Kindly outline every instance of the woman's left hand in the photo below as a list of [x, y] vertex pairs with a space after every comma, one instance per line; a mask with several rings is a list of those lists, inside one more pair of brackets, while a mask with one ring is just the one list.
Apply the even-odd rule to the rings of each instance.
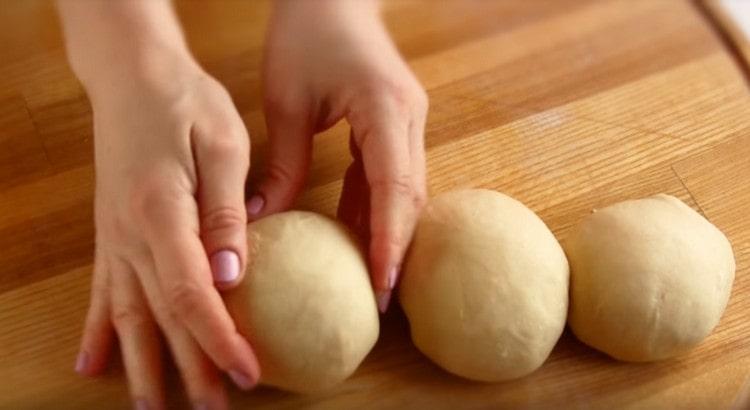
[[313, 134], [329, 128], [344, 117], [351, 124], [354, 162], [347, 172], [339, 208], [339, 217], [369, 241], [369, 256], [372, 280], [381, 312], [385, 311], [399, 274], [402, 259], [412, 237], [417, 216], [426, 198], [424, 132], [428, 103], [427, 95], [396, 49], [380, 19], [377, 1], [330, 0], [325, 2], [285, 1], [278, 2], [271, 21], [264, 64], [264, 103], [270, 142], [270, 155], [266, 176], [248, 203], [249, 218], [254, 219], [289, 208], [304, 186], [310, 163]]

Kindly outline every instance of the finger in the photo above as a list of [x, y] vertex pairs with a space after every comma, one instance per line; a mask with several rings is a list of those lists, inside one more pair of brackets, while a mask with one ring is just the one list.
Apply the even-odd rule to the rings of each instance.
[[213, 287], [209, 264], [200, 240], [190, 228], [190, 204], [184, 202], [167, 204], [158, 200], [146, 214], [146, 237], [153, 254], [160, 292], [164, 302], [218, 367], [227, 372], [242, 389], [250, 389], [257, 383], [260, 371], [256, 357], [247, 341], [240, 335], [227, 311], [217, 290]]
[[256, 192], [247, 203], [247, 211], [251, 220], [255, 220], [269, 214], [285, 210], [292, 206], [296, 198], [303, 189], [310, 166], [312, 141], [312, 130], [308, 116], [304, 113], [289, 113], [267, 106], [266, 119], [269, 135], [269, 155], [264, 177], [259, 184]]
[[175, 327], [174, 330], [169, 331], [169, 344], [189, 398], [196, 409], [228, 409], [228, 402], [223, 384], [216, 367], [206, 355], [186, 330]]
[[181, 326], [176, 324], [167, 326], [166, 334], [173, 356], [181, 375], [182, 380], [190, 400], [196, 409], [204, 408], [209, 409], [228, 409], [228, 402], [223, 384], [216, 367], [206, 355], [188, 332]]
[[228, 404], [225, 390], [216, 368], [185, 328], [170, 312], [161, 299], [155, 275], [152, 258], [137, 265], [137, 270], [145, 272], [143, 286], [149, 303], [156, 319], [165, 336], [180, 374], [188, 396], [195, 409], [228, 409]]
[[417, 202], [420, 211], [427, 197], [427, 185], [426, 181], [427, 177], [426, 161], [425, 138], [424, 136], [426, 123], [428, 106], [426, 94], [421, 104], [416, 104], [413, 111], [413, 117], [409, 124], [409, 136], [410, 152], [414, 184], [416, 192]]
[[112, 286], [112, 319], [119, 338], [123, 361], [128, 379], [130, 393], [136, 409], [159, 409], [165, 407], [161, 346], [157, 327], [152, 317], [135, 273], [127, 263], [114, 259], [111, 262]]
[[76, 360], [75, 371], [82, 375], [89, 376], [99, 375], [106, 368], [113, 342], [114, 331], [110, 320], [109, 289], [109, 273], [104, 256], [97, 252], [94, 265], [94, 270], [92, 279], [91, 300], [85, 323], [80, 349]]
[[352, 163], [347, 169], [343, 183], [342, 191], [337, 211], [337, 217], [353, 231], [359, 238], [365, 246], [366, 250], [369, 243], [369, 205], [370, 197], [360, 151], [351, 135], [349, 144], [353, 159]]
[[197, 196], [200, 220], [200, 236], [209, 259], [214, 282], [219, 289], [227, 289], [239, 283], [245, 270], [247, 248], [246, 231], [247, 216], [244, 200], [244, 188], [249, 166], [249, 138], [240, 118], [227, 121], [227, 126], [205, 129], [195, 128], [192, 137], [198, 177], [198, 187]]
[[410, 117], [406, 115], [403, 105], [396, 100], [389, 99], [373, 103], [369, 111], [361, 111], [349, 118], [357, 144], [361, 148], [365, 172], [370, 188], [370, 244], [369, 248], [372, 277], [379, 308], [383, 313], [387, 308], [392, 290], [395, 286], [403, 257], [413, 232], [419, 201], [419, 195], [414, 185], [414, 169], [410, 152], [409, 131]]

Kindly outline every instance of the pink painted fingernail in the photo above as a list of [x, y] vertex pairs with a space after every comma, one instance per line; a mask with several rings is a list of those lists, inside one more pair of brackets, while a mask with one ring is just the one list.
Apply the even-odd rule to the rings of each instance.
[[248, 390], [255, 386], [253, 382], [252, 382], [250, 378], [241, 372], [234, 370], [230, 370], [228, 373], [230, 377], [236, 385], [240, 388], [244, 390]]
[[75, 371], [80, 374], [83, 374], [88, 364], [88, 355], [85, 351], [81, 351], [78, 355], [76, 360], [75, 367]]
[[395, 288], [396, 283], [400, 269], [399, 267], [394, 267], [389, 270], [388, 275], [388, 288], [392, 290], [393, 289]]
[[150, 407], [145, 399], [137, 399], [134, 403], [134, 409], [137, 410], [146, 410], [150, 409]]
[[376, 292], [376, 300], [378, 309], [382, 315], [387, 311], [391, 297], [392, 293], [389, 289], [386, 291], [380, 291]]
[[248, 216], [252, 217], [258, 215], [263, 208], [265, 204], [264, 198], [260, 195], [256, 194], [248, 201], [246, 205]]
[[229, 250], [222, 250], [213, 254], [210, 259], [210, 263], [213, 276], [215, 282], [225, 283], [235, 281], [239, 276], [240, 263], [238, 255], [234, 252]]

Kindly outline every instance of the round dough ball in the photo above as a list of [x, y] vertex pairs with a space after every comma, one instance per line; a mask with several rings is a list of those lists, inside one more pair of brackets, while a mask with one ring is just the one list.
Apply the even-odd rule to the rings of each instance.
[[497, 192], [488, 190], [465, 190], [446, 193], [433, 198], [425, 208], [417, 226], [413, 243], [407, 258], [400, 290], [400, 301], [408, 318], [414, 343], [424, 354], [449, 372], [474, 380], [492, 382], [517, 378], [528, 374], [540, 367], [550, 353], [564, 328], [568, 304], [568, 264], [561, 246], [540, 218], [518, 201]]
[[266, 217], [248, 226], [248, 267], [243, 282], [236, 288], [225, 294], [225, 302], [241, 333], [248, 339], [258, 356], [262, 372], [261, 382], [287, 390], [299, 392], [309, 392], [328, 388], [344, 380], [352, 374], [375, 344], [379, 331], [379, 319], [366, 265], [359, 247], [343, 225], [329, 218], [311, 212], [291, 211]]
[[667, 195], [658, 195], [645, 199], [624, 201], [594, 212], [583, 220], [566, 243], [566, 249], [571, 265], [571, 307], [569, 319], [570, 327], [581, 341], [618, 359], [626, 361], [648, 361], [668, 358], [683, 353], [701, 342], [717, 324], [726, 306], [734, 277], [735, 263], [731, 247], [725, 236], [713, 225], [678, 199]]

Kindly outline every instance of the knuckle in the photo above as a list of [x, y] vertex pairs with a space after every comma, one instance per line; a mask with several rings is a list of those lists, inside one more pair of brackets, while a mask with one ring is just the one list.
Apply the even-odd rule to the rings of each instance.
[[370, 183], [372, 191], [380, 191], [387, 194], [413, 198], [415, 194], [415, 189], [410, 175], [406, 174], [401, 174], [391, 178], [375, 180]]
[[283, 186], [287, 185], [296, 187], [304, 183], [303, 177], [300, 173], [291, 171], [289, 167], [277, 161], [274, 161], [268, 164], [267, 173], [268, 178]]
[[119, 243], [125, 238], [129, 236], [132, 227], [127, 222], [127, 218], [119, 212], [112, 214], [97, 216], [95, 220], [95, 226], [96, 236], [95, 241], [98, 248], [98, 252], [104, 252], [108, 251], [111, 245]]
[[429, 108], [429, 97], [426, 91], [420, 85], [414, 93], [414, 105], [418, 112], [422, 113], [426, 113]]
[[205, 142], [204, 149], [209, 156], [216, 159], [236, 158], [240, 157], [245, 158], [247, 157], [246, 153], [248, 149], [249, 142], [248, 138], [244, 137], [231, 126], [227, 125], [215, 125], [211, 133], [212, 137]]
[[426, 191], [423, 187], [422, 189], [416, 189], [414, 192], [414, 198], [413, 196], [415, 206], [417, 210], [421, 210], [427, 203], [427, 195]]
[[106, 253], [111, 250], [111, 246], [123, 243], [125, 239], [130, 237], [134, 231], [133, 217], [134, 211], [138, 208], [139, 213], [141, 204], [135, 205], [141, 200], [134, 197], [134, 190], [125, 191], [126, 200], [121, 202], [108, 198], [103, 198], [101, 191], [97, 191], [94, 214], [96, 252], [98, 264], [102, 264]]
[[273, 90], [264, 95], [264, 104], [269, 114], [282, 118], [293, 118], [303, 115], [305, 110], [304, 106], [301, 102], [305, 100], [296, 97], [288, 91], [279, 91]]
[[167, 299], [171, 306], [173, 312], [177, 319], [189, 317], [200, 306], [203, 301], [203, 296], [198, 284], [191, 282], [184, 281], [169, 288], [167, 292]]
[[360, 111], [356, 111], [351, 113], [349, 120], [352, 124], [352, 127], [357, 130], [353, 135], [356, 144], [362, 152], [366, 152], [369, 146], [376, 137], [375, 134], [378, 134], [379, 128], [373, 122], [368, 120], [367, 116]]
[[[94, 275], [99, 275], [99, 277], [92, 281], [91, 288], [91, 292], [92, 296], [95, 295], [95, 297], [106, 299], [109, 294], [110, 288], [109, 282], [106, 277], [100, 276], [107, 274], [103, 271], [98, 271], [95, 269]], [[90, 306], [90, 310], [93, 310], [94, 306]]]
[[122, 330], [147, 327], [150, 323], [150, 319], [143, 306], [139, 306], [134, 303], [122, 303], [116, 304], [112, 307], [112, 322], [116, 329]]
[[212, 89], [216, 91], [216, 94], [221, 101], [225, 103], [233, 103], [232, 95], [228, 89], [224, 87], [222, 83], [215, 78], [211, 76], [206, 76], [205, 80], [209, 85]]
[[125, 217], [120, 215], [116, 215], [111, 218], [107, 219], [107, 221], [103, 223], [103, 228], [109, 233], [108, 237], [113, 238], [124, 238], [129, 231], [127, 222]]
[[156, 181], [152, 178], [147, 177], [133, 182], [128, 190], [128, 209], [130, 213], [138, 219], [143, 219], [147, 220], [152, 216], [153, 210], [164, 205], [166, 191], [162, 184]]
[[408, 90], [402, 83], [388, 79], [378, 78], [377, 77], [365, 82], [363, 94], [368, 97], [367, 99], [382, 103], [386, 102], [400, 106], [406, 106], [408, 103]]
[[411, 202], [414, 208], [418, 210], [422, 208], [427, 203], [427, 194], [424, 186], [416, 183], [410, 174], [402, 174], [389, 179], [375, 180], [370, 183], [370, 188], [375, 192], [379, 191], [381, 195], [395, 197], [403, 198]]
[[389, 84], [386, 89], [391, 100], [399, 107], [406, 107], [410, 105], [411, 101], [411, 95], [410, 91], [407, 87], [402, 84], [395, 83], [397, 84]]
[[386, 112], [390, 112], [400, 117], [405, 118], [415, 115], [419, 117], [425, 117], [428, 110], [429, 104], [429, 98], [425, 90], [418, 83], [414, 82], [395, 81], [388, 79], [375, 79], [365, 84], [361, 92], [367, 105]]
[[230, 228], [244, 227], [246, 220], [246, 211], [229, 206], [224, 206], [207, 210], [201, 214], [201, 230], [206, 231], [215, 231]]
[[392, 102], [400, 106], [411, 106], [426, 107], [428, 103], [428, 95], [421, 85], [414, 81], [406, 81], [383, 76], [374, 76], [363, 84], [364, 94], [376, 98], [386, 98]]

